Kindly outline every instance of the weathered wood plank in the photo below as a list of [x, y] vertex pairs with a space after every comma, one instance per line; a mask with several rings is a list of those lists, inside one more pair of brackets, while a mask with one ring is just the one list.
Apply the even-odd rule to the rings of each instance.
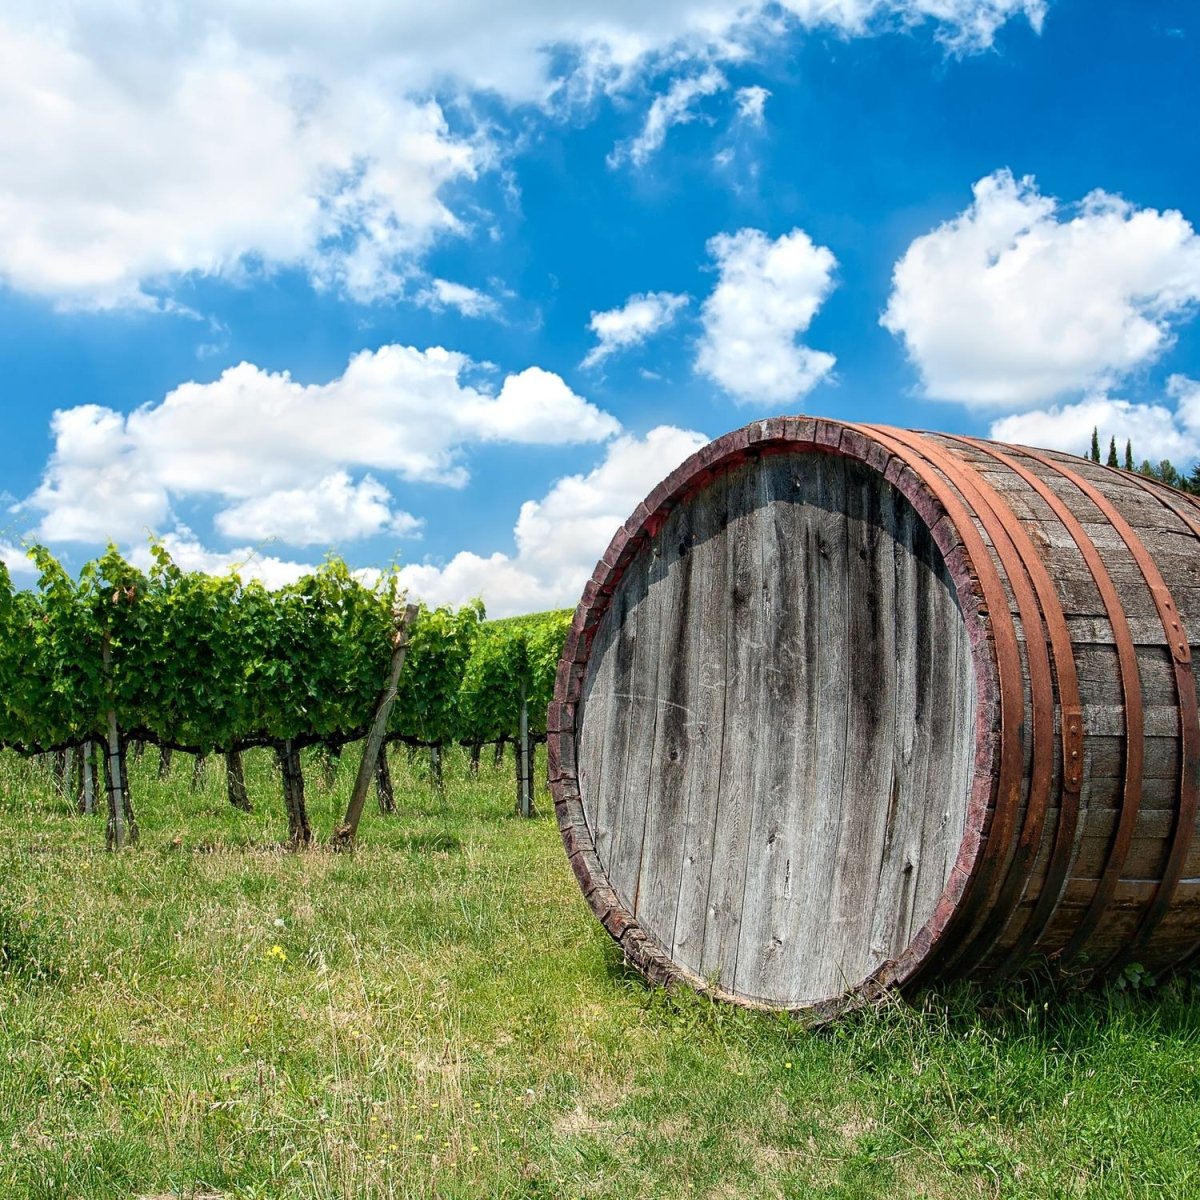
[[631, 667], [636, 631], [635, 622], [629, 619], [631, 598], [644, 586], [637, 565], [625, 575], [596, 634], [585, 675], [577, 725], [579, 732], [577, 755], [581, 799], [599, 862], [607, 868], [611, 856], [613, 832], [616, 826], [623, 789], [624, 764], [628, 742], [629, 708], [614, 698], [618, 678], [627, 678]]
[[[1124, 701], [1117, 651], [1112, 643], [1088, 645], [1077, 641], [1074, 646], [1074, 655], [1082, 699], [1085, 704], [1113, 706], [1123, 705]], [[1162, 703], [1174, 696], [1175, 690], [1174, 670], [1169, 652], [1165, 646], [1141, 647], [1137, 655], [1140, 680], [1143, 694]]]
[[896, 613], [898, 598], [895, 589], [895, 492], [889, 488], [883, 498], [878, 482], [856, 465], [846, 470], [848, 612], [847, 617], [847, 675], [842, 685], [849, 691], [845, 740], [847, 748], [843, 781], [844, 805], [829, 904], [830, 925], [825, 954], [827, 963], [823, 984], [830, 996], [864, 978], [880, 962], [871, 955], [870, 934], [883, 859], [891, 796], [895, 733], [894, 708], [896, 693]]
[[707, 528], [711, 507], [702, 503], [676, 508], [656, 538], [662, 561], [661, 601], [659, 605], [660, 646], [655, 683], [658, 712], [650, 758], [644, 833], [634, 911], [647, 936], [666, 952], [671, 950], [679, 892], [679, 879], [689, 775], [693, 755], [699, 750], [695, 717], [698, 677], [693, 665], [699, 646], [698, 595], [704, 579], [696, 579], [695, 545], [698, 539], [710, 540], [711, 531]]
[[[1074, 644], [1079, 645], [1092, 643], [1110, 645], [1115, 641], [1110, 622], [1104, 617], [1091, 617], [1075, 616], [1068, 618], [1068, 628]], [[1156, 616], [1132, 618], [1128, 620], [1130, 635], [1135, 645], [1162, 647], [1164, 643], [1161, 619]], [[1189, 628], [1194, 652], [1200, 653], [1200, 629], [1195, 633]]]
[[846, 740], [849, 700], [848, 543], [845, 466], [842, 460], [831, 459], [820, 462], [820, 489], [811, 524], [816, 569], [811, 583], [818, 595], [817, 678], [818, 706], [816, 740], [812, 750], [815, 761], [809, 802], [813, 810], [811, 846], [800, 885], [807, 900], [800, 930], [800, 940], [813, 964], [801, 982], [805, 990], [802, 1001], [822, 1000], [830, 934], [830, 903], [843, 817]]
[[729, 555], [727, 607], [726, 705], [717, 800], [717, 837], [713, 849], [701, 974], [725, 987], [733, 987], [743, 903], [750, 829], [754, 800], [754, 769], [759, 738], [770, 739], [775, 732], [760, 725], [759, 701], [764, 670], [763, 649], [765, 641], [762, 602], [762, 472], [752, 463], [736, 471], [730, 481], [730, 518], [726, 540]]
[[[1093, 802], [1093, 793], [1087, 789], [1096, 789], [1099, 796], [1111, 795], [1110, 788], [1120, 785], [1125, 757], [1125, 740], [1123, 736], [1105, 736], [1086, 734], [1084, 744], [1084, 759], [1083, 786], [1088, 803]], [[1178, 737], [1148, 737], [1144, 739], [1145, 761], [1143, 776], [1146, 780], [1168, 778], [1178, 781], [1180, 766]]]
[[672, 937], [671, 959], [697, 975], [701, 970], [709, 884], [717, 822], [717, 806], [726, 701], [727, 609], [729, 586], [729, 567], [726, 540], [729, 517], [729, 477], [720, 476], [694, 500], [696, 540], [691, 552], [697, 602], [687, 641], [689, 660], [688, 694], [692, 698], [691, 739], [685, 785], [686, 802], [681, 833], [681, 857], [673, 874], [677, 879], [677, 902]]
[[948, 577], [932, 546], [928, 546], [919, 561], [917, 607], [923, 616], [921, 636], [927, 649], [918, 659], [922, 666], [917, 681], [917, 716], [920, 752], [929, 758], [923, 809], [924, 815], [915, 884], [916, 891], [912, 934], [929, 917], [945, 887], [962, 838], [971, 767], [975, 713], [975, 688], [971, 654], [965, 635], [947, 638], [948, 631], [962, 630], [962, 620]]
[[808, 529], [809, 513], [819, 494], [819, 478], [809, 462], [782, 458], [764, 463], [767, 516], [763, 526], [764, 685], [762, 722], [772, 735], [761, 742], [770, 751], [763, 756], [752, 824], [735, 985], [740, 995], [772, 1000], [798, 995], [799, 973], [807, 967], [807, 947], [798, 939], [805, 906], [811, 901], [797, 884], [797, 876], [812, 847], [808, 823], [812, 808], [806, 786], [815, 743], [818, 700], [815, 660], [818, 613], [816, 589], [811, 586], [813, 549]]
[[[1083, 725], [1086, 732], [1099, 736], [1125, 736], [1125, 716], [1123, 706], [1118, 704], [1085, 704], [1083, 708]], [[1179, 711], [1175, 705], [1156, 704], [1152, 703], [1143, 707], [1146, 738], [1172, 738], [1179, 730]], [[1166, 697], [1159, 693], [1160, 700]]]
[[918, 722], [918, 676], [930, 671], [935, 648], [932, 625], [919, 609], [918, 572], [925, 569], [918, 563], [916, 544], [925, 531], [910, 505], [897, 505], [894, 569], [896, 677], [894, 686], [893, 757], [887, 804], [886, 833], [869, 934], [871, 954], [877, 963], [896, 956], [910, 941], [915, 901], [930, 756]]
[[639, 571], [633, 583], [646, 579], [644, 589], [632, 596], [633, 610], [625, 619], [635, 627], [634, 642], [628, 675], [614, 679], [613, 702], [626, 708], [629, 716], [625, 760], [608, 865], [609, 882], [622, 904], [631, 915], [635, 909], [648, 804], [650, 765], [655, 735], [661, 707], [656, 689], [662, 644], [661, 606], [666, 585], [661, 545], [655, 538], [638, 557]]

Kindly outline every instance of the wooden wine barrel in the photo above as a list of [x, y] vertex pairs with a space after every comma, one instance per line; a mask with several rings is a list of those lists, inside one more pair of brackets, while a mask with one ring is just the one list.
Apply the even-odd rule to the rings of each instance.
[[585, 589], [564, 651], [549, 717], [550, 779], [566, 850], [590, 906], [633, 963], [654, 981], [680, 980], [737, 1002], [825, 1018], [892, 987], [1016, 972], [1035, 955], [1081, 972], [1106, 973], [1134, 961], [1153, 971], [1182, 963], [1200, 946], [1200, 840], [1196, 837], [1200, 750], [1192, 639], [1200, 628], [1200, 508], [1193, 498], [1139, 476], [1058, 453], [965, 438], [799, 417], [758, 421], [703, 448], [658, 486], [615, 537]]

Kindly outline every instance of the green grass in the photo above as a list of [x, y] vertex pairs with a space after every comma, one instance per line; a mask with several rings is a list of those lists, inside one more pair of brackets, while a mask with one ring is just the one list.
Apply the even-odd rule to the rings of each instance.
[[[446, 794], [435, 793], [402, 753], [395, 757], [398, 814], [367, 813], [355, 855], [281, 852], [283, 809], [266, 755], [247, 761], [256, 813], [240, 815], [226, 806], [215, 761], [201, 793], [190, 792], [187, 760], [161, 785], [150, 753], [133, 770], [142, 845], [117, 855], [105, 854], [100, 818], [74, 816], [40, 765], [0, 756], [0, 1197], [529, 1197], [1200, 1197], [1200, 999], [1192, 981], [1052, 999], [1030, 988], [983, 1000], [967, 991], [867, 1012], [822, 1032], [684, 995], [651, 990], [627, 970], [579, 896], [549, 814], [527, 822], [512, 817], [512, 761], [473, 780], [459, 755], [448, 756]], [[313, 826], [327, 836], [354, 774], [351, 754], [328, 792], [314, 763], [307, 771]]]

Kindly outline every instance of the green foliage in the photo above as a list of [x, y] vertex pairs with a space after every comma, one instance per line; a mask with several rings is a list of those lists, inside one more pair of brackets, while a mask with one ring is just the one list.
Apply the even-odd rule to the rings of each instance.
[[459, 690], [483, 617], [483, 605], [477, 602], [455, 611], [445, 607], [432, 610], [422, 606], [409, 638], [409, 649], [400, 681], [396, 706], [392, 712], [391, 731], [427, 743], [442, 743], [457, 740], [459, 733]]
[[[151, 568], [140, 572], [111, 545], [74, 580], [45, 547], [29, 551], [40, 572], [36, 590], [16, 590], [0, 564], [0, 744], [38, 751], [103, 737], [108, 710], [115, 709], [121, 729], [142, 739], [207, 752], [282, 741], [338, 743], [362, 737], [386, 681], [402, 599], [394, 572], [369, 588], [336, 556], [291, 585], [272, 591], [255, 580], [182, 571], [159, 541], [150, 542]], [[481, 602], [458, 609], [422, 607], [409, 636], [409, 648], [390, 725], [390, 736], [429, 744], [490, 741], [515, 734], [522, 691], [528, 701], [531, 732], [541, 734], [570, 613], [561, 611], [486, 623]]]
[[314, 573], [272, 593], [258, 584], [248, 587], [246, 609], [259, 636], [249, 642], [250, 656], [244, 667], [251, 708], [248, 726], [272, 737], [303, 741], [354, 736], [368, 723], [387, 674], [395, 599], [395, 580], [372, 590], [354, 578], [343, 561], [331, 557]]
[[561, 610], [485, 623], [481, 630], [462, 680], [460, 695], [461, 730], [460, 741], [487, 742], [516, 735], [522, 688], [524, 689], [532, 734], [544, 734], [546, 709], [552, 697], [557, 665], [572, 617], [571, 610]]
[[1162, 482], [1174, 487], [1179, 487], [1182, 482], [1182, 478], [1177, 470], [1167, 458], [1160, 461], [1156, 470], [1156, 476]]
[[1185, 475], [1180, 472], [1169, 459], [1162, 459], [1156, 466], [1144, 459], [1137, 473], [1183, 491], [1200, 495], [1200, 462], [1196, 463], [1189, 474]]

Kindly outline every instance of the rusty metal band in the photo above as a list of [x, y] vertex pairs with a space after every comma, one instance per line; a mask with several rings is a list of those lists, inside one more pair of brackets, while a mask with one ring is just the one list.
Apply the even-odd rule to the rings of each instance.
[[[1054, 695], [1045, 622], [1045, 608], [1058, 606], [1057, 594], [1043, 568], [1040, 588], [1031, 578], [1030, 562], [1041, 564], [1027, 531], [1004, 499], [973, 467], [928, 436], [905, 434], [899, 438], [922, 455], [948, 478], [973, 508], [997, 555], [1013, 592], [1024, 633], [1032, 709], [1029, 725], [1032, 743], [1028, 794], [1021, 828], [987, 894], [983, 917], [972, 937], [963, 939], [941, 968], [945, 977], [968, 973], [991, 948], [1018, 904], [1040, 845], [1053, 782], [1054, 756]], [[1058, 609], [1065, 634], [1065, 621]]]
[[849, 427], [877, 444], [910, 469], [932, 493], [955, 526], [981, 590], [989, 621], [999, 686], [999, 769], [991, 818], [979, 832], [984, 847], [951, 912], [945, 914], [940, 936], [909, 978], [914, 982], [937, 970], [952, 947], [951, 931], [982, 914], [979, 897], [987, 892], [1012, 833], [1013, 818], [1018, 806], [1023, 779], [1021, 729], [1024, 713], [1024, 695], [1020, 655], [1013, 619], [998, 571], [961, 495], [934, 471], [930, 470], [925, 459], [902, 441], [900, 430], [847, 423]]
[[[1080, 789], [1082, 780], [1084, 726], [1074, 648], [1057, 588], [1026, 527], [1014, 514], [1013, 519], [1022, 536], [1016, 544], [1022, 549], [1024, 563], [1037, 592], [1053, 655], [1060, 713], [1061, 764], [1059, 773], [1058, 816], [1044, 881], [1019, 936], [995, 971], [1003, 976], [1022, 963], [1054, 913], [1077, 842]], [[1086, 559], [1089, 549], [1102, 574], [1106, 574], [1095, 550], [1076, 519], [1047, 486], [988, 441], [944, 434], [943, 437], [989, 458], [1009, 470], [1065, 514], [1064, 521]], [[1136, 659], [1131, 660], [1136, 687]], [[1053, 708], [1047, 716], [1053, 725]], [[1127, 648], [1134, 653], [1131, 638]]]
[[[1122, 816], [1128, 806], [1132, 816], [1125, 822], [1124, 847], [1120, 853], [1120, 864], [1124, 860], [1140, 806], [1144, 752], [1144, 725], [1142, 693], [1134, 640], [1119, 595], [1099, 552], [1077, 517], [1051, 487], [1012, 456], [999, 450], [995, 444], [974, 439], [960, 439], [1003, 462], [1043, 498], [1075, 542], [1099, 592], [1113, 632], [1123, 696], [1126, 737]], [[1002, 973], [1014, 968], [1031, 952], [1055, 913], [1065, 882], [1075, 844], [1077, 828], [1067, 829], [1060, 814], [1064, 842], [1056, 845], [1041, 893], [1025, 930], [998, 971]], [[1079, 796], [1069, 796], [1077, 822]]]
[[[1130, 961], [1149, 938], [1168, 910], [1194, 837], [1197, 802], [1200, 791], [1200, 717], [1197, 712], [1197, 700], [1194, 671], [1191, 665], [1190, 641], [1180, 616], [1177, 612], [1170, 625], [1182, 641], [1186, 657], [1173, 650], [1173, 665], [1176, 679], [1181, 740], [1181, 768], [1179, 802], [1168, 855], [1160, 883], [1143, 919], [1130, 942], [1109, 964], [1111, 970]], [[1200, 539], [1200, 524], [1163, 485], [1157, 485], [1138, 475], [1121, 472], [1122, 479], [1132, 482], [1179, 518], [1196, 538]], [[1181, 672], [1186, 669], [1187, 678], [1181, 681]], [[1190, 957], [1196, 950], [1191, 948], [1185, 957]], [[1169, 594], [1164, 603], [1171, 605]]]
[[[1181, 730], [1181, 770], [1175, 832], [1161, 879], [1130, 942], [1121, 953], [1132, 954], [1148, 940], [1166, 912], [1182, 872], [1196, 810], [1200, 754], [1196, 691], [1187, 635], [1163, 577], [1144, 543], [1121, 513], [1105, 495], [1075, 471], [1039, 452], [1025, 449], [1024, 454], [1073, 483], [1096, 506], [1125, 543], [1146, 584], [1162, 624], [1172, 654]], [[1137, 813], [1128, 818], [1124, 807], [1100, 886], [1084, 919], [1063, 954], [1066, 959], [1082, 949], [1111, 898], [1132, 836]]]

